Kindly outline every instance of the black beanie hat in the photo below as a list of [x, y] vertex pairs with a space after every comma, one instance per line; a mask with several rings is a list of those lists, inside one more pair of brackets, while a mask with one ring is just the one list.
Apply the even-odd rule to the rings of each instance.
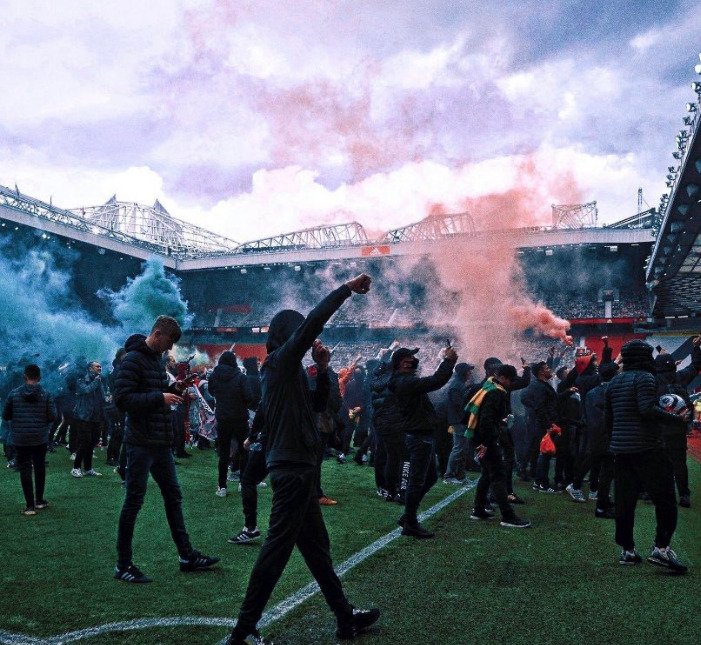
[[653, 351], [653, 347], [644, 341], [636, 339], [628, 342], [623, 346], [621, 352], [624, 370], [637, 369], [645, 369], [650, 371], [654, 371]]

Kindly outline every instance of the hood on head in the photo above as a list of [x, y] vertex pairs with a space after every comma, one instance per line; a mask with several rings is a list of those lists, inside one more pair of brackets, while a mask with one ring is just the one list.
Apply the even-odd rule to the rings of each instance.
[[234, 367], [237, 367], [237, 362], [235, 354], [231, 351], [226, 351], [221, 354], [218, 360], [218, 365], [226, 365]]
[[622, 347], [621, 353], [624, 371], [637, 370], [647, 371], [653, 373], [655, 372], [655, 363], [653, 359], [653, 349], [651, 345], [641, 340], [631, 340]]
[[304, 322], [305, 318], [300, 312], [293, 310], [282, 310], [275, 315], [271, 321], [269, 328], [266, 348], [269, 353], [281, 347], [291, 336], [298, 327]]

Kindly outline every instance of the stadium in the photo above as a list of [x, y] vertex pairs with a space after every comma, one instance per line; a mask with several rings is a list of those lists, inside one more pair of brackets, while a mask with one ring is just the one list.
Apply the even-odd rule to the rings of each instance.
[[[391, 346], [419, 347], [424, 374], [431, 373], [448, 344], [483, 377], [482, 362], [494, 354], [515, 365], [539, 362], [553, 347], [563, 364], [573, 365], [578, 347], [602, 356], [606, 343], [616, 357], [625, 343], [641, 338], [684, 369], [690, 366], [695, 339], [701, 331], [701, 85], [695, 82], [696, 101], [688, 105], [658, 208], [644, 208], [640, 192], [638, 212], [602, 226], [596, 202], [552, 205], [552, 225], [509, 229], [509, 212], [500, 223], [481, 229], [479, 212], [436, 213], [379, 234], [370, 234], [357, 222], [317, 226], [257, 240], [238, 242], [174, 216], [157, 200], [152, 206], [111, 198], [99, 205], [56, 205], [23, 193], [18, 186], [0, 186], [0, 293], [4, 294], [0, 372], [3, 399], [17, 383], [27, 362], [40, 364], [47, 387], [61, 389], [71, 364], [87, 358], [109, 370], [116, 349], [161, 312], [177, 317], [184, 326], [176, 357], [203, 375], [229, 349], [239, 359], [265, 359], [270, 321], [278, 310], [292, 308], [307, 313], [331, 290], [364, 272], [374, 279], [368, 297], [354, 297], [330, 319], [321, 336], [337, 373], [366, 363]], [[680, 510], [674, 547], [693, 575], [672, 577], [650, 567], [618, 567], [611, 522], [593, 520], [593, 504], [573, 504], [567, 495], [536, 495], [527, 481], [513, 481], [534, 527], [529, 531], [499, 531], [498, 522], [469, 522], [477, 476], [470, 471], [457, 489], [438, 481], [422, 502], [420, 520], [436, 532], [437, 540], [408, 540], [397, 527], [398, 507], [379, 497], [369, 461], [326, 458], [322, 466], [324, 489], [339, 505], [323, 508], [337, 573], [358, 606], [380, 606], [382, 619], [358, 639], [359, 643], [462, 645], [468, 643], [696, 643], [701, 629], [698, 607], [701, 521], [697, 491], [701, 489], [701, 417], [697, 411], [695, 431], [690, 435], [688, 469], [694, 505]], [[127, 585], [112, 579], [115, 532], [124, 494], [118, 474], [105, 466], [104, 444], [95, 447], [95, 462], [105, 476], [77, 481], [61, 445], [47, 456], [47, 486], [52, 506], [31, 518], [20, 517], [21, 491], [12, 468], [0, 468], [0, 482], [6, 502], [0, 510], [4, 554], [3, 591], [0, 601], [0, 642], [6, 645], [85, 642], [101, 645], [223, 643], [242, 600], [259, 547], [228, 544], [226, 538], [241, 527], [242, 502], [236, 492], [214, 496], [218, 460], [213, 449], [193, 447], [177, 464], [186, 521], [198, 548], [221, 557], [220, 567], [191, 576], [178, 574], [157, 485], [151, 482], [134, 540], [139, 561], [154, 577], [153, 585]], [[258, 625], [276, 644], [305, 645], [337, 643], [331, 615], [300, 553], [294, 553]], [[641, 551], [648, 548], [656, 521], [653, 505], [640, 501], [636, 527]], [[272, 506], [271, 486], [258, 489], [260, 526], [264, 534]], [[514, 398], [515, 429], [524, 427], [525, 411]], [[698, 402], [701, 374], [687, 387]], [[516, 439], [517, 461], [528, 450]]]

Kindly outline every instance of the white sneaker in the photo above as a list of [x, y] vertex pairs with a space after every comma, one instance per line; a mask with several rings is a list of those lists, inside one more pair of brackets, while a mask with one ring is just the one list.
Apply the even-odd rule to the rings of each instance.
[[569, 484], [566, 488], [566, 490], [570, 496], [573, 500], [573, 501], [581, 503], [582, 502], [586, 502], [586, 499], [583, 494], [581, 490], [574, 488], [573, 484]]
[[73, 461], [75, 461], [76, 455], [78, 453], [71, 453], [70, 458]]
[[597, 491], [590, 491], [588, 497], [590, 501], [597, 501], [597, 497], [598, 497]]
[[258, 485], [259, 488], [262, 488], [267, 487], [267, 483], [265, 481], [261, 481]]
[[93, 477], [99, 477], [103, 474], [99, 472], [94, 470], [95, 469], [90, 469], [84, 473], [84, 476]]
[[83, 477], [83, 473], [81, 469], [79, 469], [73, 468], [70, 472], [70, 474], [74, 477], [79, 478]]
[[222, 498], [227, 496], [227, 489], [225, 488], [218, 488], [215, 493], [215, 495]]

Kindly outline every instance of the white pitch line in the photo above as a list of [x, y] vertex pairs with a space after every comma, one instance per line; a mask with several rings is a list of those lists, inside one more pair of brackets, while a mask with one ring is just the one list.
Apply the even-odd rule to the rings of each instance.
[[[116, 622], [69, 632], [59, 636], [43, 638], [0, 630], [0, 645], [61, 645], [109, 633], [140, 630], [144, 629], [185, 626], [223, 627], [233, 628], [236, 621], [231, 618], [178, 616], [162, 618], [148, 618]], [[320, 591], [318, 583], [312, 582], [264, 613], [258, 625], [263, 629], [281, 618]], [[340, 578], [350, 570], [386, 546], [401, 535], [401, 529], [397, 528], [356, 553], [334, 569]], [[419, 521], [423, 521], [433, 516], [467, 492], [475, 488], [476, 480], [460, 488], [437, 503], [418, 516]]]

